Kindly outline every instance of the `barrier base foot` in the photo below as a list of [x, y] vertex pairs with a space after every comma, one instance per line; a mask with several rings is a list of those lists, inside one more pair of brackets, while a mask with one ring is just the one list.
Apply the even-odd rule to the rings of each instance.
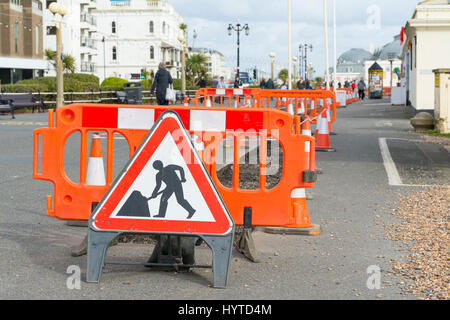
[[297, 235], [310, 235], [308, 236], [320, 235], [321, 231], [321, 229], [320, 225], [313, 224], [312, 227], [308, 228], [296, 228], [274, 227], [269, 227], [265, 228], [265, 232], [271, 234], [276, 234]]
[[86, 235], [80, 244], [70, 252], [72, 257], [77, 257], [82, 256], [87, 254], [88, 240], [88, 234], [86, 234]]
[[316, 148], [315, 150], [318, 152], [336, 152], [336, 149], [332, 148]]
[[251, 261], [255, 263], [259, 263], [261, 259], [259, 259], [252, 235], [252, 229], [250, 228], [244, 228], [242, 232], [237, 238], [235, 242], [235, 246], [238, 251]]
[[70, 226], [79, 227], [88, 227], [88, 221], [82, 221], [68, 220], [70, 221], [66, 221], [66, 225]]

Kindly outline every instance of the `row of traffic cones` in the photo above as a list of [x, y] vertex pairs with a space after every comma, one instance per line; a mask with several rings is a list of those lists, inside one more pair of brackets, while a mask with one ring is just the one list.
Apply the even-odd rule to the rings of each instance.
[[[306, 235], [318, 235], [321, 231], [320, 226], [311, 223], [306, 201], [308, 198], [305, 188], [296, 188], [291, 193], [290, 197], [293, 223], [285, 228], [267, 228], [266, 230], [270, 233], [275, 233], [279, 232]], [[329, 106], [327, 106], [326, 111], [322, 112], [317, 120], [317, 125], [315, 133], [316, 143], [315, 151], [321, 151], [332, 152], [336, 150], [330, 146], [330, 140], [329, 136], [332, 131], [330, 117]], [[301, 134], [303, 135], [312, 136], [311, 123], [311, 119], [307, 116], [306, 116], [301, 129]], [[310, 147], [309, 142], [305, 142], [308, 144], [305, 149], [309, 152], [305, 155], [309, 158]], [[312, 171], [318, 172], [314, 165]], [[288, 102], [291, 107], [292, 102]], [[292, 109], [289, 106], [288, 111]], [[308, 200], [312, 200], [311, 196]]]

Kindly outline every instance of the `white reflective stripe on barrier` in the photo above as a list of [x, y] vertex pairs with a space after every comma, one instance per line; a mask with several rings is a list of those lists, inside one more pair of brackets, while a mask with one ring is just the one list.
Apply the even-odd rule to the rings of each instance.
[[120, 129], [151, 129], [154, 123], [155, 114], [154, 116], [155, 109], [148, 109], [126, 108], [118, 108], [118, 123], [117, 127]]
[[190, 130], [197, 131], [226, 131], [226, 111], [212, 111], [194, 110], [190, 110]]
[[294, 199], [302, 198], [306, 198], [305, 188], [297, 188], [291, 191], [291, 198], [296, 198]]

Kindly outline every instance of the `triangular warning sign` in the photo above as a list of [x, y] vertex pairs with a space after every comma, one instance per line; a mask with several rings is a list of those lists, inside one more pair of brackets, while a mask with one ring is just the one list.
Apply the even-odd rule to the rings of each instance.
[[124, 169], [108, 191], [93, 213], [90, 219], [90, 225], [94, 230], [103, 231], [144, 232], [167, 233], [224, 235], [232, 231], [233, 221], [226, 207], [192, 143], [190, 137], [177, 114], [172, 111], [166, 111], [158, 119]]

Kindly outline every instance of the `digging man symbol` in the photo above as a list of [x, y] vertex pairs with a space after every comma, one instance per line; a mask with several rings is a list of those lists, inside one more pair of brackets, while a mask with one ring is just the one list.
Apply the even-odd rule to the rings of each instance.
[[[196, 211], [189, 203], [184, 197], [182, 183], [186, 182], [184, 170], [182, 167], [175, 165], [169, 165], [165, 167], [161, 161], [157, 160], [153, 164], [153, 168], [159, 171], [156, 175], [156, 185], [151, 197], [149, 199], [154, 199], [160, 194], [162, 194], [160, 202], [159, 211], [158, 215], [154, 216], [154, 218], [164, 218], [166, 214], [168, 201], [174, 192], [177, 202], [189, 213], [186, 219], [191, 219]], [[159, 191], [161, 187], [162, 182], [165, 182], [166, 187], [163, 191]], [[179, 171], [181, 177], [181, 181], [176, 172]]]

